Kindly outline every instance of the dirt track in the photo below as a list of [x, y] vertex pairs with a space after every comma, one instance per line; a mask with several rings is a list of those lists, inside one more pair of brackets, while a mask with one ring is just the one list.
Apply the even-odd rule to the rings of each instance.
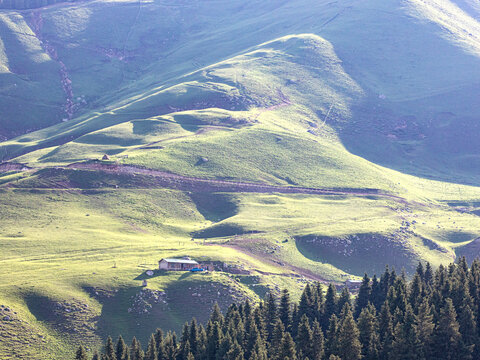
[[75, 163], [66, 167], [66, 169], [87, 170], [91, 170], [100, 171], [111, 174], [129, 174], [134, 176], [136, 174], [150, 176], [154, 177], [157, 184], [164, 187], [177, 189], [187, 191], [202, 191], [247, 192], [270, 193], [314, 194], [319, 195], [350, 195], [363, 197], [370, 196], [390, 199], [401, 202], [407, 202], [404, 198], [381, 192], [377, 189], [333, 188], [316, 188], [289, 186], [272, 185], [261, 183], [231, 181], [215, 179], [208, 179], [184, 176], [156, 170], [126, 165], [120, 165], [97, 163]]

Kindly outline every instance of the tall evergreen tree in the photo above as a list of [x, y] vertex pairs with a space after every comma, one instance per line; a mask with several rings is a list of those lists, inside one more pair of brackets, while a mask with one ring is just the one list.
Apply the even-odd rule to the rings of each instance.
[[355, 318], [359, 318], [358, 317], [363, 309], [367, 307], [367, 306], [370, 301], [371, 292], [371, 288], [370, 279], [366, 273], [362, 279], [362, 283], [360, 287], [359, 292], [356, 299], [355, 314]]
[[302, 354], [301, 358], [307, 357], [310, 359], [314, 359], [313, 338], [313, 333], [309, 324], [309, 321], [305, 313], [300, 320], [297, 333], [296, 346], [296, 351], [299, 355]]
[[415, 330], [417, 338], [419, 343], [417, 351], [418, 357], [420, 359], [427, 359], [431, 358], [431, 354], [432, 336], [435, 326], [433, 322], [433, 316], [431, 313], [431, 308], [428, 301], [428, 298], [425, 298], [420, 305], [417, 312], [415, 316]]
[[147, 351], [144, 358], [146, 360], [157, 360], [157, 350], [155, 338], [153, 334], [152, 334], [149, 340]]
[[279, 355], [278, 359], [282, 359], [295, 360], [297, 359], [295, 347], [295, 344], [290, 334], [291, 333], [285, 332], [281, 344]]
[[330, 284], [327, 290], [326, 296], [325, 299], [324, 312], [323, 319], [321, 323], [323, 329], [325, 332], [328, 328], [330, 321], [331, 316], [336, 313], [337, 305], [337, 292], [335, 286], [332, 284]]
[[277, 321], [279, 318], [277, 309], [276, 300], [273, 293], [269, 293], [266, 298], [265, 305], [265, 313], [264, 320], [266, 328], [267, 341], [271, 341], [273, 336], [273, 332]]
[[333, 354], [334, 355], [338, 354], [339, 348], [338, 336], [339, 328], [339, 324], [337, 316], [333, 313], [332, 315], [329, 322], [329, 326], [327, 332], [327, 336], [325, 344], [325, 355], [328, 357]]
[[133, 337], [131, 346], [130, 347], [130, 359], [133, 360], [143, 360], [144, 358], [144, 353], [141, 346], [140, 342], [135, 338], [137, 337]]
[[376, 311], [374, 306], [370, 303], [367, 307], [363, 309], [358, 319], [358, 327], [360, 335], [359, 338], [362, 345], [362, 358], [366, 360], [377, 360], [379, 356], [379, 343], [380, 343], [378, 331], [378, 324], [376, 316]]
[[444, 359], [448, 360], [459, 359], [461, 335], [459, 331], [459, 325], [456, 319], [457, 316], [451, 299], [447, 298], [440, 312], [439, 320], [433, 335], [433, 347], [434, 351], [433, 355], [438, 359]]
[[313, 337], [313, 352], [311, 360], [320, 360], [323, 358], [324, 352], [324, 336], [321, 327], [320, 323], [316, 320], [315, 320], [312, 327]]
[[291, 331], [292, 313], [291, 315], [292, 309], [289, 293], [287, 289], [284, 289], [281, 296], [279, 310], [279, 314], [280, 320], [281, 320], [286, 331]]
[[350, 307], [352, 303], [351, 299], [351, 295], [347, 287], [344, 287], [338, 299], [337, 304], [337, 311], [336, 313], [338, 317], [344, 308], [347, 303]]
[[88, 360], [87, 354], [85, 349], [81, 344], [78, 349], [76, 353], [75, 359], [78, 360]]
[[359, 339], [359, 332], [356, 324], [353, 317], [353, 314], [349, 305], [350, 304], [345, 304], [341, 314], [341, 322], [338, 333], [338, 355], [344, 360], [357, 360], [361, 359], [361, 345]]
[[116, 358], [118, 360], [128, 360], [129, 358], [129, 354], [128, 347], [124, 340], [122, 336], [120, 335], [118, 338], [116, 346], [116, 352], [115, 350]]
[[108, 336], [105, 347], [105, 354], [109, 360], [117, 360], [116, 355], [115, 349], [112, 338], [109, 336]]

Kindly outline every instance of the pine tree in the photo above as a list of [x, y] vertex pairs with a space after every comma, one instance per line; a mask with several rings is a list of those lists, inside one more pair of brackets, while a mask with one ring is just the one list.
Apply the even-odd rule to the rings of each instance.
[[317, 320], [315, 320], [312, 327], [313, 337], [313, 354], [311, 360], [320, 360], [323, 358], [324, 352], [324, 338], [322, 330], [320, 324]]
[[198, 355], [199, 329], [198, 330], [197, 322], [195, 318], [193, 318], [190, 325], [189, 334], [188, 340], [189, 340], [191, 352], [196, 358]]
[[352, 312], [348, 303], [344, 307], [341, 313], [341, 322], [340, 327], [338, 333], [338, 355], [344, 360], [357, 360], [361, 358], [361, 345], [359, 339], [359, 332], [356, 324], [354, 320]]
[[290, 331], [291, 329], [292, 314], [291, 313], [292, 309], [291, 308], [290, 296], [288, 291], [289, 290], [285, 289], [282, 291], [282, 295], [280, 300], [279, 313], [279, 317], [282, 322], [284, 327], [286, 331]]
[[108, 336], [105, 347], [105, 354], [109, 360], [117, 360], [116, 358], [116, 354], [112, 338], [109, 336]]
[[305, 313], [300, 320], [297, 333], [296, 344], [297, 353], [302, 353], [303, 357], [307, 357], [310, 359], [314, 359], [313, 340], [313, 333], [309, 324], [309, 321]]
[[370, 301], [371, 292], [371, 288], [370, 279], [366, 273], [363, 278], [362, 283], [360, 287], [359, 292], [356, 299], [355, 314], [355, 318], [359, 318], [358, 317], [363, 309], [367, 307], [367, 306]]
[[431, 308], [428, 302], [428, 298], [425, 298], [420, 305], [417, 312], [417, 315], [415, 315], [415, 331], [419, 342], [418, 351], [417, 349], [419, 359], [427, 359], [431, 358], [431, 350], [432, 336], [435, 326], [433, 322], [433, 316], [431, 313]]
[[394, 336], [393, 322], [388, 301], [383, 303], [380, 314], [379, 323], [380, 352], [379, 357], [382, 360], [388, 359], [390, 352], [391, 354], [393, 344]]
[[379, 353], [378, 347], [380, 342], [378, 332], [378, 326], [375, 307], [371, 303], [365, 308], [363, 309], [358, 319], [358, 327], [360, 335], [359, 338], [362, 345], [362, 358], [366, 360], [374, 360], [378, 359]]
[[393, 360], [415, 360], [420, 359], [418, 351], [419, 343], [415, 329], [415, 317], [410, 304], [408, 304], [404, 315], [404, 319], [396, 324], [394, 331], [394, 335], [393, 350], [390, 358]]
[[144, 353], [141, 346], [140, 342], [135, 338], [137, 337], [133, 337], [132, 342], [130, 349], [130, 359], [133, 360], [143, 360], [144, 358]]
[[100, 356], [98, 352], [99, 351], [95, 351], [92, 357], [92, 360], [100, 360]]
[[216, 354], [216, 360], [224, 360], [228, 352], [233, 346], [233, 341], [231, 336], [227, 333], [223, 338], [220, 344], [220, 346]]
[[79, 347], [76, 353], [75, 359], [78, 360], [88, 360], [87, 354], [85, 348], [83, 346], [79, 346]]
[[433, 336], [433, 342], [434, 356], [439, 359], [444, 359], [449, 360], [458, 358], [460, 347], [461, 335], [459, 331], [459, 325], [456, 319], [456, 313], [451, 299], [447, 298], [439, 314], [439, 320]]
[[329, 326], [327, 331], [327, 335], [325, 345], [325, 355], [328, 357], [333, 354], [334, 355], [338, 354], [339, 348], [338, 337], [339, 327], [339, 323], [336, 315], [332, 313], [332, 315], [329, 322]]
[[311, 286], [307, 284], [304, 289], [301, 296], [298, 308], [297, 318], [298, 317], [297, 321], [300, 322], [299, 321], [303, 315], [306, 315], [309, 320], [313, 320], [314, 316], [314, 307], [313, 305], [314, 301], [314, 297]]
[[208, 334], [207, 347], [206, 352], [207, 350], [207, 359], [215, 359], [217, 352], [219, 351], [220, 345], [222, 342], [223, 334], [219, 322], [217, 321], [213, 323], [210, 320], [207, 330]]
[[231, 347], [228, 351], [226, 355], [225, 360], [244, 360], [244, 355], [242, 347], [239, 345], [237, 341], [234, 341], [232, 346]]
[[157, 352], [156, 341], [154, 335], [152, 334], [150, 338], [146, 353], [144, 359], [147, 360], [157, 360]]
[[271, 341], [272, 339], [274, 329], [276, 323], [279, 318], [277, 309], [276, 300], [273, 294], [269, 293], [267, 296], [265, 303], [265, 313], [264, 320], [266, 328], [267, 341]]
[[371, 302], [375, 307], [375, 308], [378, 313], [384, 300], [381, 287], [376, 275], [374, 275], [372, 279], [371, 290], [371, 297], [370, 295]]
[[336, 313], [338, 317], [344, 308], [346, 304], [351, 305], [351, 296], [349, 292], [348, 288], [344, 287], [339, 297], [337, 304], [337, 309]]
[[128, 347], [124, 340], [122, 336], [120, 335], [118, 338], [116, 346], [116, 352], [115, 352], [117, 360], [128, 360], [129, 358], [129, 354]]
[[290, 334], [291, 333], [286, 332], [283, 337], [278, 358], [281, 359], [295, 360], [297, 359], [296, 355], [295, 344]]
[[330, 284], [327, 290], [325, 301], [323, 319], [321, 323], [323, 329], [325, 332], [328, 328], [331, 316], [336, 313], [337, 305], [337, 292], [335, 286], [332, 284]]
[[266, 360], [268, 359], [267, 352], [265, 344], [263, 340], [260, 336], [261, 335], [258, 331], [251, 348], [250, 354], [248, 358], [250, 360]]
[[409, 288], [409, 290], [408, 301], [414, 310], [415, 314], [417, 311], [418, 307], [422, 301], [423, 290], [422, 287], [422, 280], [419, 274], [417, 272], [414, 276]]
[[223, 326], [224, 318], [219, 306], [217, 303], [215, 303], [211, 314], [210, 321], [213, 323], [218, 322], [220, 326]]
[[431, 287], [433, 284], [433, 270], [430, 264], [430, 263], [427, 262], [424, 274], [424, 282], [427, 287]]
[[477, 334], [477, 326], [473, 312], [467, 303], [462, 309], [459, 318], [459, 330], [461, 334], [461, 339], [460, 348], [462, 359], [468, 360], [472, 359], [472, 355], [475, 347], [479, 340]]
[[158, 358], [160, 359], [158, 360], [168, 360], [175, 359], [177, 354], [177, 346], [176, 334], [171, 332], [168, 332], [163, 342], [164, 355], [163, 359]]
[[280, 353], [281, 349], [280, 348], [282, 341], [284, 337], [285, 329], [284, 331], [283, 323], [278, 319], [277, 323], [276, 323], [271, 341], [267, 341], [266, 340], [268, 353], [270, 358], [275, 358], [276, 355]]

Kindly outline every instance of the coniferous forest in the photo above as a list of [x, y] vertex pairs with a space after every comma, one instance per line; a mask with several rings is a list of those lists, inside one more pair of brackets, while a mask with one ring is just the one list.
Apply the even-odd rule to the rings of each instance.
[[[380, 278], [374, 275], [372, 279], [365, 275], [357, 296], [353, 299], [346, 287], [338, 294], [336, 287], [331, 284], [325, 294], [323, 285], [306, 285], [298, 303], [291, 302], [288, 290], [283, 290], [279, 299], [271, 293], [257, 307], [246, 301], [239, 304], [232, 304], [224, 315], [216, 305], [206, 325], [198, 324], [195, 319], [184, 325], [180, 338], [173, 332], [164, 333], [159, 329], [152, 335], [145, 349], [135, 337], [128, 346], [120, 335], [116, 345], [109, 336], [102, 354], [94, 353], [93, 360], [244, 360], [287, 360], [301, 359], [355, 360], [446, 359], [480, 359], [480, 338], [478, 332], [480, 317], [480, 261], [476, 260], [469, 266], [463, 257], [458, 263], [440, 267], [434, 271], [428, 262], [425, 266], [419, 264], [412, 279], [408, 281], [405, 274], [399, 274], [387, 268]], [[80, 345], [75, 358], [81, 360], [91, 359]]]

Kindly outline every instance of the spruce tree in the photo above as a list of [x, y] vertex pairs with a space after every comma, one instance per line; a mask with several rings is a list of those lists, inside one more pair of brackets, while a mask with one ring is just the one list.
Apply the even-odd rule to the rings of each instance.
[[473, 312], [467, 303], [462, 309], [459, 318], [459, 330], [461, 334], [460, 350], [462, 357], [462, 359], [469, 360], [473, 358], [472, 354], [473, 354], [475, 347], [479, 340], [477, 333], [477, 326]]
[[116, 358], [116, 354], [115, 349], [112, 338], [109, 336], [108, 336], [105, 347], [105, 353], [108, 359], [111, 360], [117, 360]]
[[356, 299], [355, 314], [355, 318], [359, 318], [358, 317], [363, 309], [367, 306], [370, 301], [371, 292], [371, 288], [370, 279], [366, 273], [362, 279], [362, 283], [360, 287], [359, 292]]
[[309, 324], [309, 321], [305, 313], [300, 320], [297, 332], [296, 345], [296, 350], [299, 355], [301, 352], [303, 357], [307, 357], [310, 359], [314, 359], [313, 340], [313, 333]]
[[337, 311], [336, 313], [338, 317], [344, 308], [347, 303], [350, 307], [351, 305], [351, 296], [349, 291], [348, 288], [344, 287], [338, 299], [337, 304]]
[[122, 336], [120, 335], [118, 338], [116, 346], [116, 352], [115, 352], [117, 360], [128, 360], [129, 358], [129, 354], [128, 347], [124, 340]]
[[208, 359], [215, 359], [218, 351], [222, 342], [223, 334], [220, 325], [218, 321], [212, 323], [210, 320], [207, 330], [208, 333], [207, 348], [206, 350]]
[[223, 326], [224, 317], [222, 313], [218, 304], [216, 303], [215, 303], [209, 320], [213, 322], [211, 323], [218, 322], [220, 326]]
[[431, 308], [428, 301], [428, 298], [425, 298], [420, 305], [417, 312], [415, 316], [415, 331], [419, 342], [418, 351], [419, 359], [427, 359], [431, 358], [431, 354], [432, 336], [435, 326], [433, 320], [433, 316], [431, 313]]
[[418, 352], [419, 342], [415, 328], [415, 317], [410, 304], [408, 304], [405, 312], [403, 321], [399, 321], [396, 325], [394, 331], [394, 337], [395, 339], [392, 346], [393, 350], [390, 357], [393, 360], [402, 360], [406, 359], [413, 360], [421, 359]]
[[100, 360], [100, 356], [98, 352], [99, 351], [95, 351], [92, 357], [92, 360]]
[[393, 343], [394, 337], [393, 321], [388, 301], [383, 303], [380, 314], [379, 323], [379, 329], [380, 351], [379, 358], [382, 360], [387, 360], [392, 350]]
[[78, 360], [88, 360], [87, 354], [85, 349], [81, 344], [78, 349], [76, 353], [75, 359]]
[[266, 328], [267, 341], [271, 341], [272, 339], [274, 329], [276, 323], [279, 318], [277, 309], [276, 300], [273, 294], [269, 293], [266, 298], [265, 305], [264, 316], [264, 320]]
[[295, 344], [290, 334], [291, 333], [286, 332], [283, 337], [280, 348], [278, 359], [282, 359], [295, 360], [297, 359], [296, 355]]
[[287, 289], [284, 289], [281, 296], [279, 310], [279, 314], [280, 320], [281, 320], [286, 331], [290, 331], [291, 329], [292, 314], [291, 313], [292, 309], [291, 306], [290, 297], [289, 293]]
[[232, 346], [231, 347], [228, 351], [225, 357], [225, 360], [244, 360], [244, 355], [242, 347], [239, 345], [237, 341], [234, 341]]
[[324, 337], [320, 324], [317, 320], [315, 320], [312, 327], [313, 337], [313, 352], [311, 360], [320, 360], [323, 358], [324, 352]]
[[327, 331], [327, 335], [325, 343], [325, 354], [328, 358], [331, 354], [336, 355], [338, 354], [339, 345], [338, 340], [339, 324], [337, 316], [333, 313], [332, 315], [329, 322], [329, 326]]
[[199, 356], [198, 355], [198, 351], [199, 331], [197, 324], [197, 322], [195, 318], [193, 318], [190, 325], [188, 338], [190, 345], [190, 350], [195, 357]]
[[130, 360], [143, 360], [144, 358], [144, 353], [141, 346], [140, 342], [135, 338], [137, 337], [133, 337], [132, 342], [130, 349]]
[[358, 319], [358, 327], [360, 335], [359, 338], [362, 345], [362, 358], [366, 360], [374, 360], [378, 359], [379, 353], [379, 343], [378, 324], [377, 320], [375, 307], [370, 303], [366, 308], [363, 309]]
[[325, 299], [324, 311], [323, 318], [321, 324], [324, 331], [326, 331], [328, 328], [331, 316], [336, 313], [337, 305], [337, 292], [335, 287], [332, 283], [328, 287]]
[[151, 336], [148, 344], [147, 351], [144, 358], [146, 360], [157, 360], [157, 350], [155, 338], [153, 334]]
[[357, 360], [361, 358], [361, 345], [359, 339], [359, 332], [356, 324], [353, 317], [353, 314], [348, 303], [344, 307], [341, 314], [341, 322], [340, 327], [338, 333], [338, 355], [344, 360]]
[[433, 346], [434, 352], [433, 354], [436, 358], [449, 360], [458, 359], [460, 348], [461, 335], [459, 331], [459, 325], [456, 319], [456, 313], [451, 299], [447, 298], [439, 314], [439, 320], [433, 335]]

